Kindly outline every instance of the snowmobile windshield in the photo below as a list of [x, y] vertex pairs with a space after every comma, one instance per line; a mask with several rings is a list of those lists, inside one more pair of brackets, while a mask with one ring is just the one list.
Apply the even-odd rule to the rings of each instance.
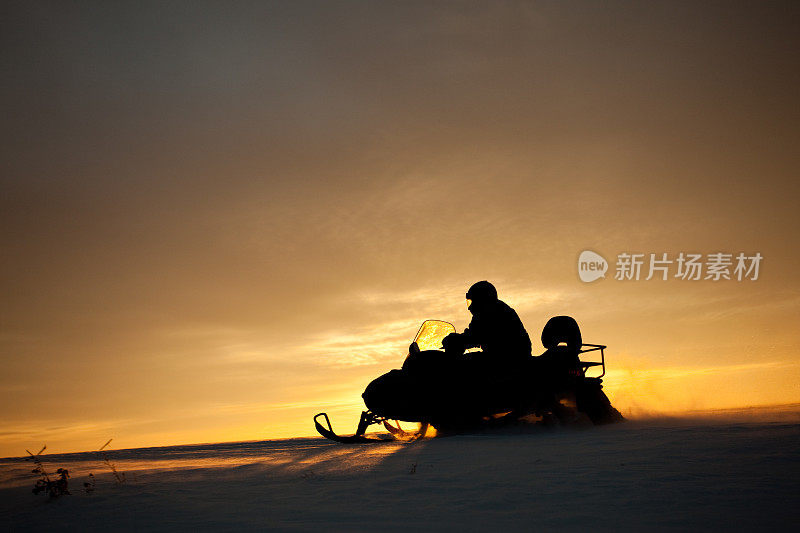
[[442, 350], [442, 340], [448, 335], [456, 331], [454, 325], [448, 322], [437, 320], [426, 320], [420, 327], [414, 340], [421, 351], [430, 350]]

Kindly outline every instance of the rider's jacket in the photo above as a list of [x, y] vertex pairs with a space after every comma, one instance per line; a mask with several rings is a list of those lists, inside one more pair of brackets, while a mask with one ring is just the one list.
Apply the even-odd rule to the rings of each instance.
[[498, 300], [489, 307], [474, 315], [468, 327], [461, 336], [467, 348], [480, 347], [486, 353], [496, 358], [511, 361], [517, 360], [524, 356], [530, 356], [532, 347], [529, 336], [516, 312], [504, 302]]

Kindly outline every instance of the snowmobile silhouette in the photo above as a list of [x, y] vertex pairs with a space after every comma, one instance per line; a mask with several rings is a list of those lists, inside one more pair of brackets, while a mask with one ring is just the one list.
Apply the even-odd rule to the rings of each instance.
[[[419, 329], [401, 369], [393, 370], [373, 380], [362, 395], [368, 411], [363, 411], [355, 435], [339, 435], [334, 432], [327, 413], [319, 413], [313, 418], [317, 431], [326, 438], [344, 443], [379, 442], [398, 440], [413, 440], [423, 437], [431, 425], [440, 434], [459, 433], [516, 423], [522, 419], [540, 418], [544, 423], [568, 423], [582, 418], [598, 424], [622, 421], [623, 417], [610, 403], [602, 388], [602, 378], [605, 374], [605, 345], [583, 343], [577, 322], [570, 316], [557, 316], [550, 319], [544, 327], [541, 338], [545, 351], [542, 355], [526, 357], [514, 371], [488, 375], [470, 364], [469, 354], [449, 353], [441, 349], [443, 339], [456, 329], [451, 323], [438, 320], [426, 320]], [[382, 424], [389, 432], [389, 436], [366, 436], [366, 431], [372, 424]], [[408, 432], [401, 428], [399, 421], [419, 423], [417, 431]], [[583, 361], [579, 356], [591, 352], [599, 352], [600, 361]], [[595, 376], [588, 376], [587, 371], [594, 368], [601, 372]]]

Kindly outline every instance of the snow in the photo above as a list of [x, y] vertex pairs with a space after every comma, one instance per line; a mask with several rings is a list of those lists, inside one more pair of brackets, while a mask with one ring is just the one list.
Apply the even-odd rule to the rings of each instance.
[[[119, 485], [97, 454], [42, 455], [47, 471], [68, 467], [72, 495], [53, 499], [30, 493], [37, 476], [30, 472], [34, 465], [20, 458], [0, 459], [0, 524], [3, 530], [221, 531], [403, 530], [506, 531], [641, 531], [645, 530], [742, 531], [795, 529], [800, 517], [800, 407], [753, 416], [745, 411], [712, 416], [637, 420], [610, 426], [583, 428], [524, 427], [506, 431], [427, 439], [411, 443], [343, 445], [316, 438], [111, 451], [109, 458], [127, 478]], [[91, 471], [98, 478], [94, 492], [86, 493], [81, 485]]]

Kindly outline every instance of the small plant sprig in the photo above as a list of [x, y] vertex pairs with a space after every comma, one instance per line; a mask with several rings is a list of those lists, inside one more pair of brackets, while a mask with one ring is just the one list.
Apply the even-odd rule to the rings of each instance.
[[27, 448], [26, 451], [36, 465], [32, 472], [40, 475], [40, 479], [36, 483], [31, 492], [38, 495], [41, 492], [45, 492], [52, 498], [64, 495], [70, 495], [68, 488], [68, 484], [69, 474], [67, 469], [59, 468], [55, 472], [60, 476], [56, 479], [52, 480], [45, 470], [44, 466], [39, 457], [46, 448], [45, 444], [42, 449], [36, 454], [31, 453]]
[[108, 456], [104, 450], [111, 442], [114, 438], [110, 438], [103, 446], [101, 446], [98, 450], [104, 462], [112, 472], [118, 484], [121, 484], [125, 482], [125, 474], [123, 471], [122, 473], [118, 472], [114, 464], [109, 460]]
[[84, 483], [84, 489], [86, 493], [91, 493], [95, 490], [96, 480], [92, 473], [90, 473], [89, 476], [89, 481], [85, 482]]

